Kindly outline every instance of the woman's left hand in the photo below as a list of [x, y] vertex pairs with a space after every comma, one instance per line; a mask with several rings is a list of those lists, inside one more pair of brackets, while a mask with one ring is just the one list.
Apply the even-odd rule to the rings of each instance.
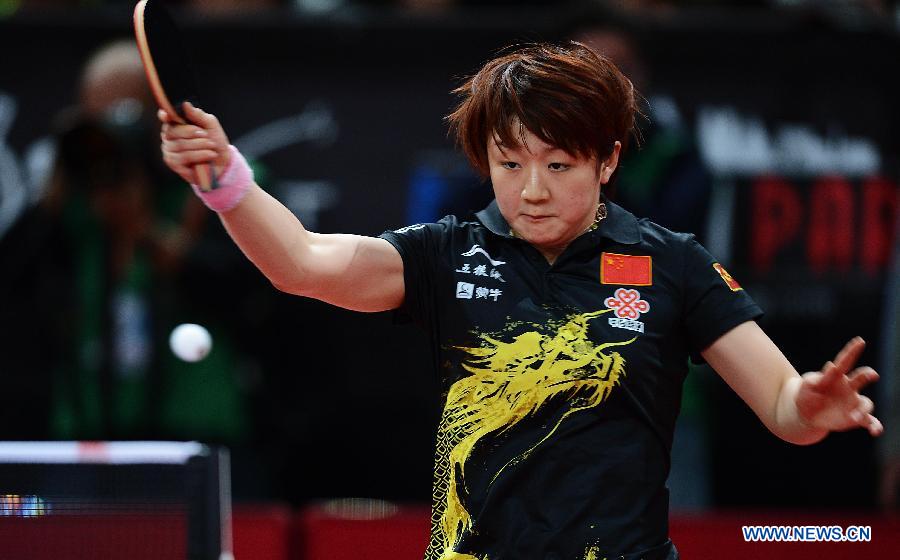
[[866, 428], [872, 436], [878, 436], [884, 431], [880, 421], [871, 414], [873, 407], [872, 400], [858, 393], [861, 389], [879, 378], [877, 372], [870, 367], [865, 366], [852, 369], [866, 345], [862, 338], [856, 336], [846, 344], [833, 361], [826, 362], [821, 371], [802, 374], [802, 381], [797, 392], [795, 403], [801, 419], [811, 427], [833, 431], [844, 431], [859, 427]]

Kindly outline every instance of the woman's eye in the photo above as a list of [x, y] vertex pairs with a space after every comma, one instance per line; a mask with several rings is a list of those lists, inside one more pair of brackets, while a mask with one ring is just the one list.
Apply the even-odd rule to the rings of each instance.
[[509, 169], [515, 169], [519, 165], [515, 162], [504, 162], [501, 164], [503, 168]]
[[569, 168], [569, 165], [561, 163], [555, 162], [548, 165], [548, 168], [555, 171], [561, 171], [565, 170]]

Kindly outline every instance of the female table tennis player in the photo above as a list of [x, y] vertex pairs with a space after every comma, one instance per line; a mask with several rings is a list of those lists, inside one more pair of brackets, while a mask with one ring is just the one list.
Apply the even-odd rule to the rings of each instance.
[[435, 223], [412, 225], [374, 238], [352, 235], [325, 235], [307, 231], [292, 213], [254, 183], [247, 165], [212, 114], [188, 106], [189, 125], [175, 125], [161, 112], [163, 160], [187, 181], [196, 182], [190, 165], [207, 162], [219, 169], [221, 188], [200, 195], [219, 217], [240, 248], [278, 289], [359, 311], [402, 310], [429, 330], [442, 380], [443, 415], [438, 427], [429, 559], [613, 558], [655, 560], [679, 557], [668, 536], [666, 481], [673, 430], [689, 356], [709, 363], [779, 438], [800, 445], [816, 443], [829, 433], [861, 427], [878, 436], [882, 430], [871, 401], [858, 391], [879, 377], [870, 367], [855, 367], [865, 342], [855, 337], [819, 371], [800, 375], [755, 322], [762, 312], [732, 276], [688, 234], [671, 232], [608, 201], [602, 193], [634, 128], [637, 95], [631, 82], [607, 59], [579, 44], [529, 46], [493, 59], [456, 91], [462, 100], [448, 119], [452, 130], [473, 166], [491, 181], [496, 200], [468, 223], [449, 216]]

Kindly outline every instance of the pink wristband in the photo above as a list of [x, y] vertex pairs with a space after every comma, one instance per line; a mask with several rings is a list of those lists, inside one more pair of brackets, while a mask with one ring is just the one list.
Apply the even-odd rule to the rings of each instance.
[[252, 171], [243, 156], [233, 145], [229, 145], [230, 159], [229, 165], [217, 180], [217, 187], [207, 192], [201, 191], [197, 185], [190, 185], [194, 191], [207, 207], [216, 212], [224, 212], [232, 209], [237, 206], [249, 190], [254, 180]]

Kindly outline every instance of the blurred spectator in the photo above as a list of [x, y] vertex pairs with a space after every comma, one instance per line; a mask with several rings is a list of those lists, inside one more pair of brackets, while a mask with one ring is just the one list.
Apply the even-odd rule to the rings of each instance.
[[[4, 437], [51, 437], [64, 439], [177, 438], [235, 442], [246, 436], [247, 426], [236, 380], [235, 354], [227, 333], [217, 327], [217, 291], [208, 284], [222, 281], [227, 254], [220, 260], [210, 259], [203, 237], [207, 213], [186, 188], [162, 167], [157, 147], [158, 127], [137, 51], [132, 41], [122, 41], [102, 48], [85, 64], [80, 85], [78, 107], [63, 112], [58, 119], [58, 155], [44, 200], [24, 214], [0, 243], [0, 261], [4, 270], [15, 271], [0, 278], [0, 321], [8, 331], [3, 335], [6, 383], [30, 405], [35, 427], [16, 432], [17, 423], [4, 423]], [[176, 360], [167, 347], [167, 334], [180, 322], [202, 322], [214, 333], [214, 350], [205, 361], [193, 365]], [[2, 414], [23, 414], [14, 402]]]
[[649, 70], [633, 38], [624, 31], [602, 27], [584, 29], [574, 34], [574, 38], [613, 60], [632, 81], [639, 92], [645, 96], [644, 116], [639, 140], [632, 139], [630, 148], [625, 151], [612, 189], [607, 188], [607, 194], [630, 211], [675, 231], [688, 231], [696, 234], [703, 242], [703, 232], [696, 230], [704, 221], [712, 181], [699, 156], [691, 127], [683, 120], [676, 100], [665, 92], [655, 89]]

